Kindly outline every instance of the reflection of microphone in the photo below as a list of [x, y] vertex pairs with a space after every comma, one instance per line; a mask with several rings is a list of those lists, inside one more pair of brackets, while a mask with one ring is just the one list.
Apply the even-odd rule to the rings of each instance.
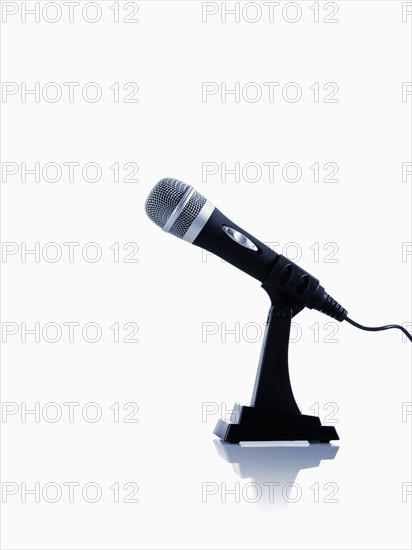
[[280, 294], [285, 294], [299, 305], [318, 310], [340, 321], [347, 317], [347, 311], [326, 292], [317, 279], [284, 256], [278, 254], [231, 221], [198, 192], [194, 188], [175, 179], [167, 178], [158, 182], [148, 196], [145, 207], [147, 214], [151, 220], [165, 231], [207, 250], [215, 254], [251, 276], [265, 283], [270, 274], [271, 284], [275, 285]]
[[[339, 450], [338, 446], [327, 444], [309, 445], [311, 444], [299, 445], [295, 442], [288, 441], [281, 444], [259, 444], [255, 446], [240, 445], [214, 440], [214, 444], [218, 455], [230, 464], [237, 475], [244, 479], [251, 478], [250, 489], [250, 495], [246, 484], [240, 494], [245, 502], [256, 502], [257, 506], [270, 504], [270, 508], [274, 508], [278, 511], [287, 510], [288, 503], [297, 502], [300, 498], [301, 485], [295, 481], [301, 469], [318, 468], [323, 460], [333, 460]], [[202, 486], [206, 499], [217, 492], [212, 485], [206, 483]], [[331, 483], [330, 487], [335, 489], [335, 495], [338, 488], [336, 484]], [[222, 496], [225, 490], [221, 487]], [[211, 489], [208, 496], [208, 487]]]

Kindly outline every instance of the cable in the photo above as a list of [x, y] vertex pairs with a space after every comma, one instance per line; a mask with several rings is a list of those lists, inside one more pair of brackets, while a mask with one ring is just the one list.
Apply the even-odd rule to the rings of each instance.
[[401, 330], [410, 341], [412, 341], [412, 335], [403, 327], [399, 325], [393, 324], [377, 327], [367, 327], [359, 324], [347, 317], [344, 319], [352, 325], [360, 329], [367, 331], [380, 331], [390, 329], [397, 329]]

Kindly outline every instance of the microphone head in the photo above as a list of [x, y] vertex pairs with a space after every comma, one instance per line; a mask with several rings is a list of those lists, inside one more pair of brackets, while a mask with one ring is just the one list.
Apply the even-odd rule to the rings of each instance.
[[208, 200], [192, 187], [176, 179], [170, 178], [164, 178], [158, 182], [150, 192], [146, 201], [145, 208], [146, 213], [151, 220], [162, 229], [180, 238], [183, 238], [196, 219]]

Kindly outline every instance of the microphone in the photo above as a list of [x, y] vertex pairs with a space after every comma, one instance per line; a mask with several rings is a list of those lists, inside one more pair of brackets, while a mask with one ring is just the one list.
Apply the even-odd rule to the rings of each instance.
[[305, 307], [317, 310], [339, 321], [347, 319], [348, 312], [326, 292], [317, 279], [286, 257], [276, 252], [230, 220], [202, 195], [191, 186], [173, 178], [166, 178], [159, 181], [149, 194], [145, 206], [148, 217], [163, 230], [188, 242], [207, 250], [223, 259], [244, 272], [262, 282], [265, 289], [280, 296], [286, 295], [301, 308]]
[[213, 433], [221, 439], [233, 443], [248, 441], [306, 440], [310, 442], [328, 442], [340, 438], [333, 426], [322, 426], [319, 418], [302, 414], [294, 398], [289, 376], [288, 353], [291, 319], [305, 307], [317, 310], [339, 321], [345, 321], [360, 329], [374, 332], [397, 328], [412, 342], [412, 336], [403, 326], [394, 324], [375, 327], [362, 326], [348, 317], [348, 312], [326, 292], [317, 279], [284, 256], [277, 253], [229, 219], [201, 194], [192, 187], [176, 179], [166, 178], [158, 182], [149, 194], [145, 206], [146, 213], [153, 222], [167, 232], [215, 254], [249, 275], [260, 281], [271, 299], [271, 305], [267, 319], [261, 354], [250, 406], [235, 407], [230, 422], [218, 421]]

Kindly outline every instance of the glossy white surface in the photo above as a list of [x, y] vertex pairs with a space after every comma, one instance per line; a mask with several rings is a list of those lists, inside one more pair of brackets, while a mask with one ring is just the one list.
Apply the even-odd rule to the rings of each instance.
[[[222, 24], [220, 2], [150, 1], [122, 3], [110, 0], [75, 8], [73, 24], [63, 2], [41, 2], [40, 22], [21, 20], [22, 2], [1, 2], [12, 13], [2, 27], [2, 81], [10, 83], [2, 106], [2, 223], [3, 321], [1, 454], [3, 491], [1, 547], [16, 550], [224, 549], [329, 550], [405, 550], [411, 546], [411, 348], [395, 330], [371, 335], [306, 309], [295, 318], [291, 331], [290, 370], [295, 397], [303, 412], [335, 426], [341, 438], [331, 446], [241, 447], [217, 444], [212, 432], [219, 417], [225, 418], [235, 402], [247, 404], [251, 397], [269, 303], [258, 282], [197, 248], [163, 233], [144, 214], [144, 202], [152, 186], [165, 175], [193, 185], [238, 225], [309, 270], [357, 321], [364, 324], [411, 323], [410, 275], [412, 259], [410, 230], [411, 164], [410, 25], [409, 2], [377, 1], [242, 3], [239, 24], [230, 13]], [[50, 23], [58, 7], [62, 8], [61, 20]], [[102, 99], [92, 102], [97, 85]], [[36, 90], [40, 92], [22, 97], [22, 90]]]

